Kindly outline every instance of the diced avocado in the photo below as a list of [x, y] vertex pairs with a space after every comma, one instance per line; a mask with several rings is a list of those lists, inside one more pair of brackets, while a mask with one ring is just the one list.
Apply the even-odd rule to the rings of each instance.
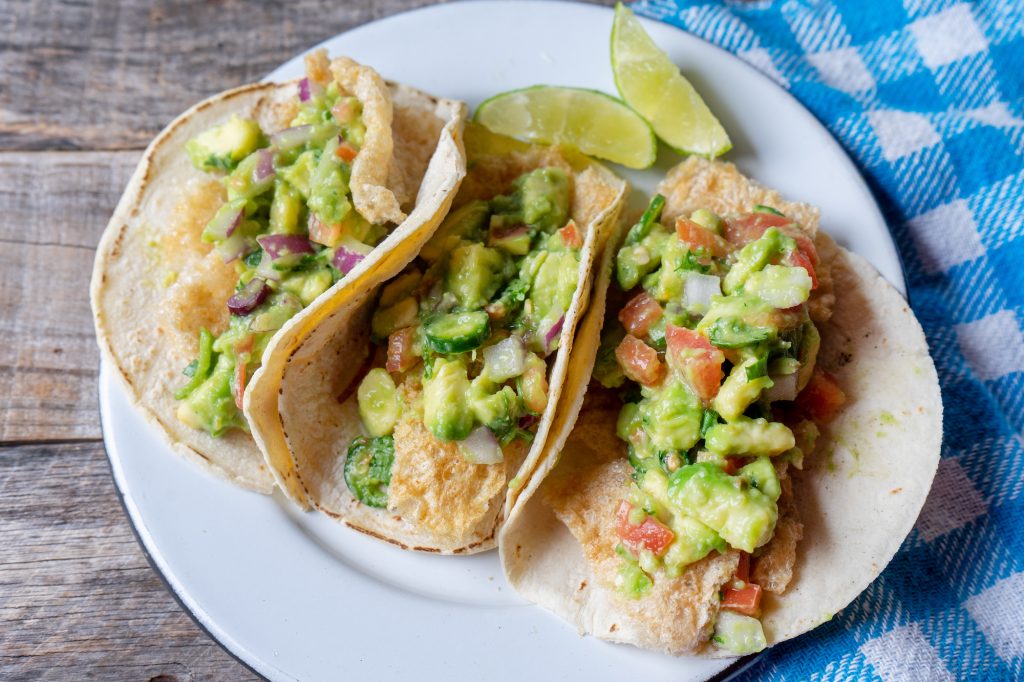
[[708, 430], [705, 437], [705, 446], [712, 453], [722, 456], [738, 455], [743, 456], [771, 456], [783, 453], [795, 445], [795, 439], [791, 430], [780, 422], [770, 422], [763, 418], [756, 419], [742, 419], [726, 424], [717, 424]]
[[638, 242], [624, 245], [616, 255], [616, 277], [620, 287], [625, 291], [632, 289], [639, 283], [642, 278], [658, 269], [661, 265], [663, 251], [667, 244], [674, 241], [671, 234], [659, 224], [655, 222], [647, 231], [646, 235]]
[[615, 351], [625, 335], [625, 331], [619, 325], [614, 325], [611, 330], [607, 330], [602, 335], [594, 367], [592, 371], [592, 377], [607, 388], [616, 388], [622, 386], [625, 381], [625, 376], [615, 356]]
[[532, 316], [538, 333], [531, 336], [529, 345], [533, 350], [546, 354], [557, 348], [558, 339], [553, 339], [549, 345], [544, 337], [556, 326], [569, 308], [576, 289], [580, 264], [578, 255], [574, 252], [567, 252], [550, 253], [542, 262], [532, 282], [530, 297], [532, 304]]
[[282, 280], [282, 289], [291, 292], [302, 301], [303, 306], [308, 306], [321, 294], [327, 290], [333, 283], [333, 276], [329, 268], [323, 266], [310, 269], [291, 272]]
[[433, 435], [441, 440], [450, 441], [466, 439], [474, 425], [473, 414], [468, 403], [470, 385], [465, 364], [460, 360], [451, 360], [439, 357], [434, 360], [432, 376], [424, 382], [424, 422]]
[[[281, 328], [292, 317], [302, 310], [303, 304], [296, 295], [286, 290], [272, 295], [256, 312], [249, 323], [249, 331], [260, 333], [274, 331]], [[305, 278], [296, 278], [296, 282], [301, 286], [305, 284]]]
[[621, 593], [629, 598], [638, 599], [651, 589], [653, 581], [640, 567], [637, 562], [624, 559], [618, 570], [615, 581], [615, 586]]
[[261, 152], [254, 152], [240, 161], [232, 172], [223, 180], [227, 193], [228, 200], [233, 201], [241, 199], [253, 199], [265, 193], [274, 186], [274, 176], [268, 176], [264, 179], [257, 181], [254, 176], [256, 168], [260, 161]]
[[221, 435], [229, 429], [238, 426], [244, 427], [245, 423], [237, 407], [231, 388], [235, 373], [235, 359], [230, 353], [219, 353], [213, 371], [207, 378], [179, 403], [176, 413], [179, 420], [193, 428], [204, 430], [216, 437]]
[[382, 288], [378, 303], [378, 307], [387, 307], [391, 306], [410, 295], [422, 281], [422, 275], [416, 268], [405, 272], [392, 279]]
[[419, 255], [428, 262], [432, 263], [438, 260], [445, 252], [444, 246], [451, 237], [461, 237], [471, 241], [481, 241], [490, 216], [490, 208], [487, 201], [477, 200], [464, 205], [449, 214], [431, 238], [422, 248]]
[[526, 255], [530, 251], [531, 241], [531, 236], [529, 230], [524, 226], [520, 228], [491, 230], [487, 240], [487, 246], [499, 249], [511, 255], [518, 256]]
[[571, 189], [569, 177], [563, 170], [553, 167], [535, 169], [521, 176], [516, 181], [517, 190], [521, 195], [520, 203], [524, 222], [541, 230], [549, 232], [564, 226], [568, 218], [570, 193]]
[[755, 618], [722, 609], [718, 614], [712, 639], [715, 647], [738, 656], [752, 654], [762, 650], [768, 646], [761, 622]]
[[616, 433], [619, 438], [627, 443], [634, 444], [638, 433], [642, 432], [643, 428], [643, 421], [639, 407], [639, 403], [633, 403], [625, 403], [621, 409], [617, 420]]
[[[236, 199], [224, 203], [206, 226], [201, 234], [202, 239], [207, 242], [215, 242], [225, 238], [225, 232], [224, 227], [235, 220], [239, 212], [244, 211], [248, 202], [244, 199]], [[240, 220], [244, 220], [244, 213]], [[241, 226], [234, 231], [238, 232]]]
[[713, 550], [724, 552], [727, 548], [727, 544], [714, 530], [697, 520], [687, 515], [678, 514], [673, 517], [670, 527], [675, 535], [675, 539], [663, 558], [664, 564], [671, 574], [676, 574], [684, 567], [705, 557]]
[[229, 171], [234, 169], [240, 161], [264, 144], [263, 134], [257, 122], [234, 115], [226, 122], [210, 129], [189, 140], [184, 147], [194, 167], [205, 171], [222, 170]]
[[665, 241], [661, 257], [662, 267], [644, 280], [644, 288], [650, 295], [661, 303], [665, 303], [682, 299], [685, 286], [686, 271], [681, 265], [689, 252], [688, 247], [679, 240], [672, 238]]
[[674, 508], [684, 514], [692, 516], [718, 533], [730, 546], [750, 552], [770, 539], [776, 523], [778, 514], [775, 502], [768, 496], [754, 488], [737, 484], [735, 478], [727, 474], [719, 467], [710, 463], [697, 463], [684, 466], [671, 475], [668, 494]]
[[464, 310], [473, 310], [482, 308], [500, 288], [507, 273], [508, 265], [507, 259], [500, 251], [486, 247], [478, 243], [465, 243], [452, 252], [446, 275], [446, 286], [455, 296], [460, 307]]
[[538, 416], [547, 407], [548, 397], [547, 364], [543, 359], [532, 353], [527, 353], [526, 371], [516, 379], [517, 393], [527, 411]]
[[357, 394], [358, 410], [364, 427], [369, 435], [374, 438], [391, 434], [401, 414], [401, 406], [395, 384], [388, 372], [381, 368], [374, 368], [367, 373], [358, 387]]
[[759, 456], [752, 462], [740, 468], [738, 474], [748, 479], [753, 487], [759, 490], [773, 500], [777, 501], [781, 493], [781, 486], [774, 466], [770, 458], [766, 456]]
[[805, 302], [809, 297], [812, 281], [806, 269], [799, 267], [792, 267], [773, 265], [768, 264], [760, 271], [749, 274], [743, 290], [759, 297], [775, 308], [782, 309], [793, 307]]
[[[734, 325], [738, 328], [758, 330], [764, 328], [765, 321], [769, 319], [773, 309], [765, 302], [758, 297], [740, 294], [725, 296], [713, 296], [708, 311], [701, 320], [697, 328], [699, 332], [714, 327], [719, 330], [719, 334], [726, 336], [725, 332]], [[739, 338], [734, 340], [739, 346], [741, 341], [745, 343], [755, 342], [748, 339]], [[742, 326], [735, 323], [744, 322]]]
[[347, 486], [354, 496], [362, 503], [375, 508], [385, 508], [387, 503], [387, 489], [390, 481], [394, 455], [394, 443], [391, 435], [370, 439], [360, 436], [353, 440], [347, 451], [344, 469], [344, 478]]
[[291, 164], [278, 169], [277, 175], [285, 181], [305, 199], [310, 196], [312, 176], [317, 167], [316, 152], [309, 150], [304, 152]]
[[519, 400], [513, 388], [509, 386], [504, 386], [499, 389], [482, 375], [471, 381], [470, 396], [470, 407], [476, 421], [489, 427], [499, 439], [505, 437], [517, 426], [519, 417], [518, 410]]
[[712, 344], [721, 348], [740, 348], [767, 341], [775, 335], [775, 330], [767, 327], [754, 326], [739, 318], [719, 318], [706, 327], [708, 337]]
[[750, 404], [757, 400], [763, 390], [771, 387], [773, 383], [769, 377], [763, 376], [753, 379], [748, 378], [747, 370], [757, 362], [757, 358], [751, 358], [733, 367], [712, 402], [712, 406], [726, 421], [732, 421], [740, 417]]
[[701, 208], [691, 212], [690, 220], [700, 226], [711, 231], [716, 234], [721, 235], [724, 225], [723, 220], [717, 214], [707, 209]]
[[341, 223], [352, 209], [348, 196], [349, 192], [349, 168], [340, 161], [335, 153], [338, 144], [336, 139], [332, 139], [324, 149], [311, 179], [308, 200], [309, 209], [324, 223], [329, 225]]
[[382, 342], [393, 332], [406, 327], [411, 326], [417, 322], [419, 306], [415, 298], [408, 296], [391, 306], [384, 308], [377, 308], [372, 316], [371, 329], [373, 337], [376, 342]]
[[275, 185], [274, 197], [271, 203], [269, 221], [271, 233], [292, 234], [304, 234], [305, 226], [299, 222], [303, 208], [302, 195], [286, 181], [279, 179]]
[[743, 286], [750, 274], [760, 270], [776, 255], [783, 250], [785, 237], [775, 227], [767, 229], [760, 238], [744, 246], [736, 256], [736, 261], [730, 269], [723, 282], [723, 290], [726, 294], [730, 294]]
[[700, 438], [700, 429], [703, 411], [700, 401], [680, 379], [672, 377], [655, 389], [644, 389], [645, 399], [641, 401], [639, 409], [644, 426], [656, 450], [688, 450], [696, 444]]

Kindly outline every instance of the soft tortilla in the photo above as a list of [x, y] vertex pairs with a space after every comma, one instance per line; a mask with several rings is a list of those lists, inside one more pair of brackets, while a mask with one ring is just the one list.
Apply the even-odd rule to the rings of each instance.
[[[216, 474], [243, 487], [269, 493], [275, 482], [250, 434], [235, 428], [218, 439], [178, 421], [174, 393], [185, 381], [180, 371], [195, 355], [198, 328], [224, 329], [229, 316], [224, 305], [237, 279], [232, 265], [224, 265], [214, 251], [198, 237], [203, 227], [224, 200], [218, 182], [193, 168], [182, 148], [188, 139], [235, 114], [256, 118], [266, 132], [285, 128], [296, 111], [297, 81], [277, 84], [253, 84], [224, 92], [194, 106], [171, 123], [147, 148], [119, 203], [98, 247], [91, 288], [96, 331], [104, 360], [123, 379], [134, 402], [159, 426], [175, 450]], [[373, 193], [364, 192], [364, 208], [373, 214], [380, 197], [403, 195], [412, 212], [363, 263], [321, 298], [339, 297], [405, 238], [429, 233], [446, 210], [466, 169], [461, 139], [466, 105], [433, 97], [408, 87], [380, 82], [384, 90], [373, 93], [380, 106], [390, 110], [385, 120], [366, 118], [375, 139], [388, 138], [387, 144], [366, 144], [358, 157], [373, 157], [404, 179], [402, 188], [376, 187]], [[353, 184], [365, 190], [373, 184], [373, 168], [353, 172]], [[417, 178], [418, 192], [408, 193], [409, 178]], [[367, 98], [371, 83], [354, 95]]]
[[[305, 507], [312, 506], [356, 529], [409, 549], [450, 554], [482, 551], [494, 547], [496, 529], [504, 517], [505, 487], [512, 476], [523, 478], [538, 464], [568, 367], [576, 325], [590, 299], [592, 265], [617, 220], [627, 185], [600, 165], [575, 168], [574, 198], [571, 214], [585, 234], [576, 291], [566, 317], [554, 363], [549, 372], [549, 406], [541, 418], [532, 448], [523, 455], [520, 467], [508, 457], [504, 467], [496, 493], [486, 501], [486, 512], [471, 519], [452, 518], [465, 532], [444, 536], [394, 512], [366, 507], [354, 498], [342, 478], [346, 445], [361, 431], [354, 394], [340, 404], [337, 400], [353, 382], [371, 350], [369, 320], [378, 287], [399, 273], [416, 255], [429, 235], [407, 239], [371, 272], [364, 272], [348, 296], [323, 300], [303, 313], [304, 319], [288, 328], [268, 349], [268, 359], [247, 390], [246, 413], [279, 485], [291, 499]], [[511, 180], [527, 170], [554, 163], [569, 164], [558, 152], [536, 150], [475, 159], [458, 202], [508, 191]], [[435, 478], [436, 485], [421, 485], [425, 504], [438, 504], [427, 497], [448, 491], [452, 517], [465, 513], [462, 505], [451, 500], [452, 488], [468, 488], [445, 482], [450, 470], [437, 466], [426, 474]], [[423, 451], [441, 454], [435, 441], [424, 444]], [[407, 423], [395, 435], [419, 433]], [[396, 442], [396, 451], [406, 446]]]
[[[804, 524], [793, 580], [783, 595], [766, 594], [762, 620], [769, 645], [790, 639], [826, 621], [855, 598], [886, 566], [912, 527], [923, 504], [939, 461], [942, 408], [937, 378], [922, 330], [905, 300], [863, 259], [837, 246], [821, 232], [816, 239], [821, 260], [830, 266], [835, 298], [834, 312], [828, 324], [818, 325], [823, 335], [819, 363], [833, 371], [849, 400], [837, 420], [825, 426], [817, 448], [793, 478], [794, 496]], [[698, 648], [707, 636], [709, 618], [691, 618], [692, 627], [679, 628], [680, 605], [669, 600], [646, 605], [623, 598], [597, 574], [605, 573], [592, 555], [600, 549], [583, 547], [551, 508], [555, 506], [565, 519], [573, 500], [559, 502], [560, 484], [574, 470], [588, 471], [625, 459], [625, 448], [615, 436], [615, 408], [584, 406], [579, 429], [572, 430], [596, 355], [604, 313], [603, 289], [611, 279], [611, 258], [607, 257], [602, 268], [593, 303], [577, 334], [577, 353], [563, 394], [562, 421], [553, 431], [541, 465], [513, 509], [498, 541], [506, 577], [517, 592], [573, 623], [582, 632], [604, 639], [677, 654], [722, 655], [711, 647]], [[750, 187], [721, 186], [718, 181], [749, 183], [731, 165], [692, 159], [675, 177], [712, 177], [716, 182], [679, 188], [668, 204], [712, 207], [725, 213], [749, 211], [752, 203], [764, 203]], [[688, 611], [713, 617], [718, 603], [699, 590], [690, 589]], [[692, 567], [694, 585], [717, 568], [700, 562]], [[735, 204], [716, 204], [702, 191], [725, 192]], [[614, 523], [614, 509], [604, 512], [605, 522]], [[595, 508], [608, 501], [593, 500]]]

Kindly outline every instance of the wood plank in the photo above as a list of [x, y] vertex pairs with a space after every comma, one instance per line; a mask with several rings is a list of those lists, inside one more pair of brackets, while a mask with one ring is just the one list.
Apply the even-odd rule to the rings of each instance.
[[151, 680], [165, 674], [168, 680], [252, 680], [259, 679], [216, 645], [179, 607], [143, 556], [120, 507], [101, 443], [0, 448], [0, 680]]
[[336, 34], [375, 19], [431, 3], [427, 0], [360, 0], [326, 4], [318, 0], [290, 0], [286, 2], [210, 2], [206, 0], [122, 0], [118, 2], [82, 2], [78, 0], [8, 0], [0, 4], [0, 69], [6, 85], [0, 89], [0, 150], [61, 149], [120, 149], [144, 147], [158, 130], [193, 103], [222, 90], [260, 79], [290, 57]]
[[134, 151], [113, 153], [0, 153], [0, 284], [0, 333], [6, 341], [0, 345], [0, 442], [95, 438], [100, 436], [96, 400], [96, 375], [98, 356], [88, 299], [88, 288], [95, 246], [140, 154]]

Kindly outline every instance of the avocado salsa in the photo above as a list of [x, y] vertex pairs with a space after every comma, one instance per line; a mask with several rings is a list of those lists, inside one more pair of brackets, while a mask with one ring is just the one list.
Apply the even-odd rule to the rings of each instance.
[[205, 329], [200, 330], [197, 358], [183, 370], [189, 381], [176, 392], [178, 418], [187, 425], [219, 437], [232, 428], [249, 429], [241, 411], [242, 395], [270, 339], [287, 321], [344, 276], [388, 234], [385, 226], [368, 223], [353, 207], [349, 184], [352, 164], [362, 145], [365, 132], [360, 101], [340, 93], [336, 83], [317, 83], [310, 77], [300, 82], [298, 112], [289, 127], [267, 136], [256, 121], [236, 116], [188, 141], [185, 150], [196, 169], [220, 176], [227, 199], [201, 234], [227, 263], [233, 263], [238, 276], [236, 291], [225, 303], [231, 315], [228, 328], [216, 337]]
[[703, 208], [676, 219], [674, 231], [659, 222], [665, 199], [656, 194], [638, 222], [630, 229], [616, 257], [615, 276], [625, 304], [618, 310], [618, 322], [604, 332], [593, 376], [604, 387], [618, 390], [623, 403], [615, 430], [625, 443], [633, 472], [629, 495], [618, 506], [616, 535], [621, 563], [615, 587], [628, 598], [643, 598], [658, 579], [679, 576], [686, 567], [713, 552], [740, 551], [739, 569], [720, 594], [721, 609], [712, 640], [718, 648], [737, 654], [751, 653], [767, 646], [759, 617], [762, 588], [750, 580], [751, 558], [771, 540], [779, 516], [780, 480], [789, 464], [801, 468], [803, 457], [813, 449], [819, 423], [832, 418], [845, 398], [832, 377], [816, 366], [820, 337], [806, 306], [816, 281], [817, 254], [812, 240], [791, 220], [773, 208], [758, 205], [752, 214], [723, 217]]
[[521, 174], [512, 184], [512, 192], [486, 200], [471, 201], [452, 212], [420, 252], [416, 260], [381, 289], [371, 321], [372, 341], [386, 348], [386, 366], [369, 370], [357, 389], [358, 410], [365, 435], [353, 439], [347, 450], [343, 476], [352, 494], [365, 505], [385, 508], [394, 450], [393, 431], [402, 413], [420, 408], [409, 403], [399, 385], [422, 387], [422, 421], [435, 439], [459, 443], [459, 451], [470, 462], [483, 465], [503, 462], [502, 447], [517, 439], [532, 440], [538, 418], [548, 405], [547, 357], [558, 348], [562, 327], [577, 286], [583, 234], [570, 216], [572, 177], [562, 169], [551, 165]]

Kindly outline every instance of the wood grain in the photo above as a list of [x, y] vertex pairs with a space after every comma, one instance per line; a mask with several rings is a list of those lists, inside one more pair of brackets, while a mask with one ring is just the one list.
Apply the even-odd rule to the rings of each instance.
[[0, 678], [8, 682], [36, 680], [151, 680], [164, 674], [163, 682], [201, 680], [249, 680], [258, 678], [219, 648], [182, 611], [147, 562], [123, 516], [101, 443], [0, 448]]
[[0, 345], [0, 442], [100, 438], [96, 399], [96, 373], [99, 355], [93, 333], [88, 291], [95, 246], [128, 178], [140, 155], [135, 152], [29, 153], [0, 153], [0, 274], [0, 335], [9, 341]]

